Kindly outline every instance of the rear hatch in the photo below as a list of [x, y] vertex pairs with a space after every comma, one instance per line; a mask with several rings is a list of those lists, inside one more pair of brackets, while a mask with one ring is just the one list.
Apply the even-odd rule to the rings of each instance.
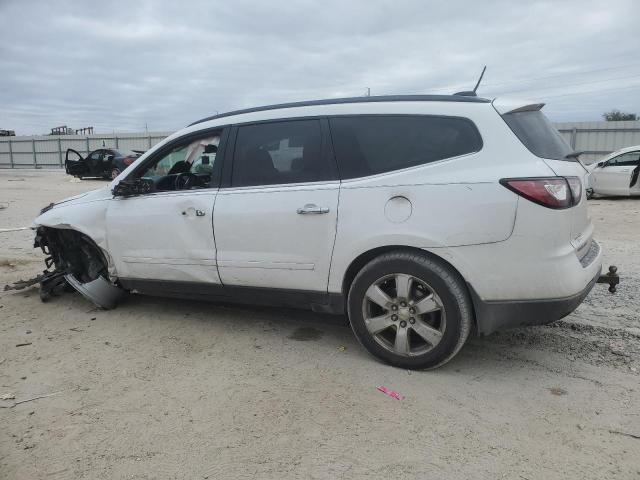
[[579, 160], [577, 155], [551, 123], [541, 110], [544, 104], [540, 103], [517, 106], [494, 101], [494, 107], [514, 133], [527, 148], [532, 153], [543, 160], [553, 171], [557, 176], [568, 177], [576, 177], [580, 179], [580, 203], [566, 210], [571, 228], [571, 236], [570, 240], [580, 259], [589, 251], [593, 232], [593, 226], [589, 215], [585, 193], [589, 173]]

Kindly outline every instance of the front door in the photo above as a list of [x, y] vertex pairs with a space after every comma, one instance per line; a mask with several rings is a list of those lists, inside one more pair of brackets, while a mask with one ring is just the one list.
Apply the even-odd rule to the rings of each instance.
[[638, 164], [640, 152], [635, 151], [621, 154], [609, 160], [601, 167], [596, 167], [592, 173], [592, 177], [595, 182], [593, 186], [596, 193], [606, 195], [621, 195], [625, 196], [629, 195], [632, 174], [634, 169]]
[[[169, 150], [152, 157], [122, 181], [143, 180], [149, 187], [149, 192], [141, 195], [115, 197], [110, 203], [107, 213], [107, 241], [119, 277], [123, 279], [159, 280], [208, 284], [220, 284], [216, 263], [216, 246], [213, 233], [213, 212], [219, 178], [215, 168], [204, 173], [191, 172], [193, 166], [210, 146], [217, 146], [220, 140], [220, 132], [209, 133], [205, 137], [191, 138], [185, 143], [179, 143]], [[213, 164], [216, 156], [207, 153], [208, 161]]]
[[67, 174], [78, 176], [87, 175], [88, 171], [87, 165], [85, 160], [80, 153], [73, 149], [67, 149], [65, 156], [65, 170]]
[[218, 253], [218, 267], [223, 285], [260, 287], [321, 292], [327, 292], [329, 268], [335, 238], [339, 189], [335, 166], [320, 120], [297, 120], [243, 125], [237, 129], [231, 176], [228, 187], [219, 190], [214, 213], [214, 227]]

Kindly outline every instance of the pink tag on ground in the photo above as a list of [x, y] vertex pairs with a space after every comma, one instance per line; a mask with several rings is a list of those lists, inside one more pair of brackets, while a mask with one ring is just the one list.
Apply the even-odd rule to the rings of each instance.
[[387, 395], [398, 400], [403, 400], [405, 397], [398, 392], [393, 390], [391, 390], [384, 386], [378, 386], [377, 389], [378, 390]]

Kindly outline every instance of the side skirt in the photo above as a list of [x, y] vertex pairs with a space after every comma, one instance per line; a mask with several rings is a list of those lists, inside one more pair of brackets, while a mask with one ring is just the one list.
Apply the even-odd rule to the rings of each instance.
[[310, 309], [316, 312], [343, 315], [345, 314], [345, 304], [343, 295], [333, 293], [297, 290], [262, 288], [238, 286], [225, 286], [218, 284], [211, 284], [192, 282], [183, 282], [156, 280], [119, 278], [119, 283], [127, 290], [145, 295], [178, 298], [214, 302], [227, 302], [252, 305], [275, 306], [282, 306], [306, 309]]

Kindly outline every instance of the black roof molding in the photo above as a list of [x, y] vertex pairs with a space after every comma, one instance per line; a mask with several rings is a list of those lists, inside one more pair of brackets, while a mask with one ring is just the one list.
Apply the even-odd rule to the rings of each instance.
[[357, 103], [392, 102], [430, 101], [451, 102], [482, 103], [490, 103], [491, 101], [485, 98], [457, 95], [390, 95], [388, 96], [378, 96], [356, 97], [317, 100], [286, 103], [251, 108], [232, 111], [204, 118], [188, 125], [190, 126], [216, 119], [248, 113], [288, 108], [325, 105]]

